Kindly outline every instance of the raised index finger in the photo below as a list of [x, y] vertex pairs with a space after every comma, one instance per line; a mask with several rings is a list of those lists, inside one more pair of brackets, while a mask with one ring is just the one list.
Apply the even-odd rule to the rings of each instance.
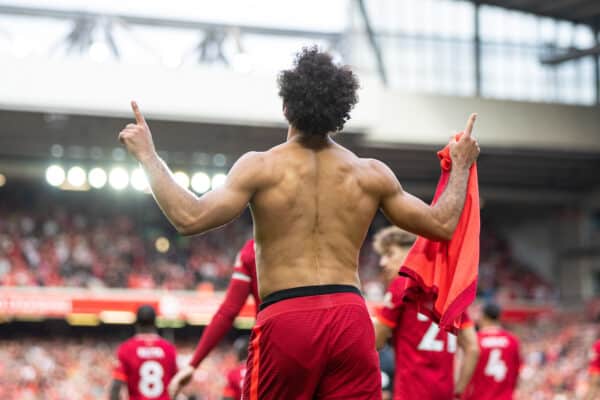
[[470, 137], [472, 132], [475, 121], [477, 117], [477, 115], [476, 113], [472, 113], [469, 118], [464, 132], [464, 136], [466, 137]]
[[131, 101], [131, 105], [136, 121], [137, 124], [146, 124], [145, 119], [140, 110], [136, 101]]

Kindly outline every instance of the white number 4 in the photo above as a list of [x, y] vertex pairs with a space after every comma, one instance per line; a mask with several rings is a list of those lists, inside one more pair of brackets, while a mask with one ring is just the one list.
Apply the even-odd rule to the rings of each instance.
[[505, 363], [501, 358], [501, 349], [493, 349], [490, 353], [488, 361], [484, 371], [484, 375], [493, 377], [496, 382], [500, 382], [504, 380], [507, 372], [507, 368]]

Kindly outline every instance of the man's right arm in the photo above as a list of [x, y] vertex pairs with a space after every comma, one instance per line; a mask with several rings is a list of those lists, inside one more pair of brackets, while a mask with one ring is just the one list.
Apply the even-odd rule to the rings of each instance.
[[416, 197], [404, 191], [394, 174], [386, 165], [377, 161], [373, 165], [379, 175], [380, 188], [382, 193], [381, 202], [382, 211], [392, 223], [403, 229], [433, 240], [450, 240], [458, 223], [465, 201], [470, 167], [479, 155], [479, 147], [477, 142], [471, 135], [476, 116], [474, 113], [469, 119], [464, 133], [458, 141], [454, 140], [449, 144], [452, 161], [452, 167], [448, 183], [443, 193], [434, 205], [429, 205]]

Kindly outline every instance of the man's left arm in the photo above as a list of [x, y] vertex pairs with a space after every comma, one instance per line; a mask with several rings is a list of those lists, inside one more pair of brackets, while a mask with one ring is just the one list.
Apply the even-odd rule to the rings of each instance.
[[136, 124], [128, 124], [119, 134], [119, 139], [127, 149], [140, 163], [146, 174], [154, 197], [163, 212], [172, 224], [181, 234], [188, 235], [202, 233], [223, 225], [233, 220], [245, 209], [259, 184], [260, 172], [264, 170], [262, 153], [251, 152], [244, 155], [233, 166], [223, 186], [198, 197], [190, 191], [182, 187], [177, 183], [168, 167], [157, 154], [153, 142], [150, 130], [143, 116], [136, 103], [132, 102], [131, 106], [136, 120]]
[[470, 325], [460, 329], [457, 336], [459, 346], [463, 352], [463, 357], [455, 387], [455, 394], [462, 394], [470, 381], [478, 361], [480, 352], [477, 335], [474, 326]]

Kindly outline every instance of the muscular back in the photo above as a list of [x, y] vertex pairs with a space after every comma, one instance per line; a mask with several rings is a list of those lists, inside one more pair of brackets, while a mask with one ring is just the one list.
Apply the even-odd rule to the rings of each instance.
[[291, 140], [262, 154], [264, 165], [265, 185], [257, 190], [250, 202], [255, 224], [255, 237], [257, 245], [257, 263], [261, 298], [277, 290], [298, 286], [332, 284], [345, 284], [359, 286], [357, 267], [359, 252], [370, 224], [379, 206], [381, 194], [373, 187], [377, 180], [368, 160], [361, 159], [346, 149], [330, 140], [314, 144]]

